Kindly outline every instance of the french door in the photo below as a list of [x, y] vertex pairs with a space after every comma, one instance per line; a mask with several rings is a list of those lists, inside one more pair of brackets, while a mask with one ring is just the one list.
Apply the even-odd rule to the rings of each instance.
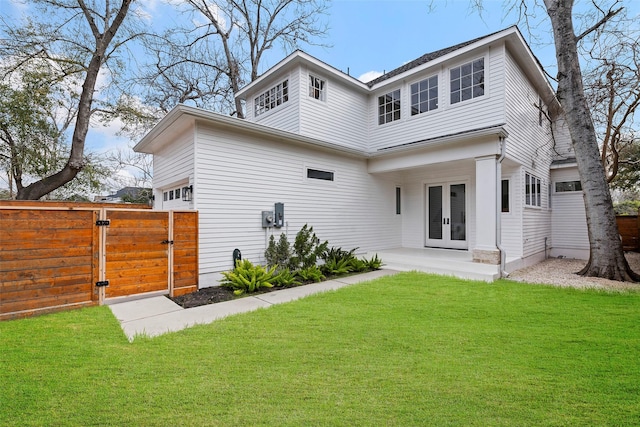
[[466, 200], [466, 183], [444, 183], [442, 184], [427, 184], [425, 190], [426, 209], [425, 246], [460, 249], [467, 249]]

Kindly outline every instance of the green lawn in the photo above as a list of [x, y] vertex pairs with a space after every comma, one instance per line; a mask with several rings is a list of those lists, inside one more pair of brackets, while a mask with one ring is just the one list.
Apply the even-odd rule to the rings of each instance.
[[151, 339], [138, 338], [129, 344], [107, 306], [0, 323], [0, 425], [232, 426], [322, 426], [507, 425], [640, 425], [640, 293], [610, 293], [527, 285], [504, 281], [488, 284], [414, 273], [406, 273], [307, 298]]

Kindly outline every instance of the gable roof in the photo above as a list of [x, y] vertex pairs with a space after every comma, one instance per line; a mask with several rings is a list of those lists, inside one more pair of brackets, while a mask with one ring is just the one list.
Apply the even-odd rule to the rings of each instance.
[[302, 64], [329, 74], [361, 93], [370, 93], [376, 89], [401, 79], [407, 72], [417, 72], [422, 68], [427, 68], [448, 60], [456, 56], [488, 45], [495, 42], [504, 42], [519, 64], [521, 69], [540, 91], [544, 100], [554, 110], [559, 106], [555, 97], [555, 92], [551, 86], [542, 66], [529, 47], [516, 25], [464, 42], [423, 55], [371, 81], [364, 83], [326, 63], [300, 50], [297, 50], [285, 58], [258, 78], [240, 90], [235, 97], [246, 101], [247, 93], [258, 86], [266, 86], [278, 77], [282, 71], [290, 69], [297, 64]]

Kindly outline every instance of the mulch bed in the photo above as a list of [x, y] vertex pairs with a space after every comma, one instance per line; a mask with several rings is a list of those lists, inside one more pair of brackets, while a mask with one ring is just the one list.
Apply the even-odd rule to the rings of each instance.
[[[171, 298], [168, 295], [167, 297], [177, 304], [184, 308], [190, 308], [217, 303], [244, 297], [250, 295], [254, 295], [271, 292], [278, 290], [285, 289], [284, 287], [262, 288], [260, 291], [249, 294], [243, 294], [239, 296], [234, 295], [233, 290], [219, 286], [208, 287], [202, 288], [197, 291], [177, 297]], [[298, 286], [302, 286], [314, 282], [309, 282]]]
[[[172, 298], [168, 296], [167, 297], [177, 304], [184, 308], [190, 308], [217, 303], [244, 297], [248, 295], [253, 295], [281, 290], [287, 288], [283, 287], [263, 288], [260, 291], [249, 294], [243, 294], [239, 296], [234, 295], [233, 290], [219, 286], [208, 287], [202, 288], [197, 291], [177, 297]], [[331, 280], [340, 277], [349, 276], [353, 274], [361, 274], [365, 272], [358, 273], [352, 273], [344, 275], [328, 276], [324, 280]], [[308, 284], [315, 283], [311, 281], [298, 286], [303, 286]]]

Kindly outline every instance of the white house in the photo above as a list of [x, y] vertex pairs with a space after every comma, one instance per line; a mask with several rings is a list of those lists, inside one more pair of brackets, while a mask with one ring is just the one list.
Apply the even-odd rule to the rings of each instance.
[[[457, 274], [471, 266], [488, 273], [487, 280], [551, 256], [588, 257], [586, 223], [578, 174], [567, 131], [553, 90], [539, 64], [516, 27], [511, 28], [425, 55], [366, 84], [303, 52], [297, 50], [236, 94], [246, 104], [246, 120], [182, 105], [172, 110], [135, 146], [136, 151], [153, 154], [155, 209], [198, 209], [200, 221], [200, 255], [201, 287], [216, 283], [220, 273], [233, 267], [232, 252], [238, 247], [246, 259], [262, 263], [268, 236], [286, 232], [291, 242], [303, 224], [312, 225], [320, 238], [343, 248], [356, 248], [363, 253], [380, 253], [387, 264], [420, 269], [421, 260], [433, 259], [432, 266], [449, 265], [448, 273]], [[264, 223], [263, 211], [272, 213], [277, 202], [279, 210], [270, 224]]]

